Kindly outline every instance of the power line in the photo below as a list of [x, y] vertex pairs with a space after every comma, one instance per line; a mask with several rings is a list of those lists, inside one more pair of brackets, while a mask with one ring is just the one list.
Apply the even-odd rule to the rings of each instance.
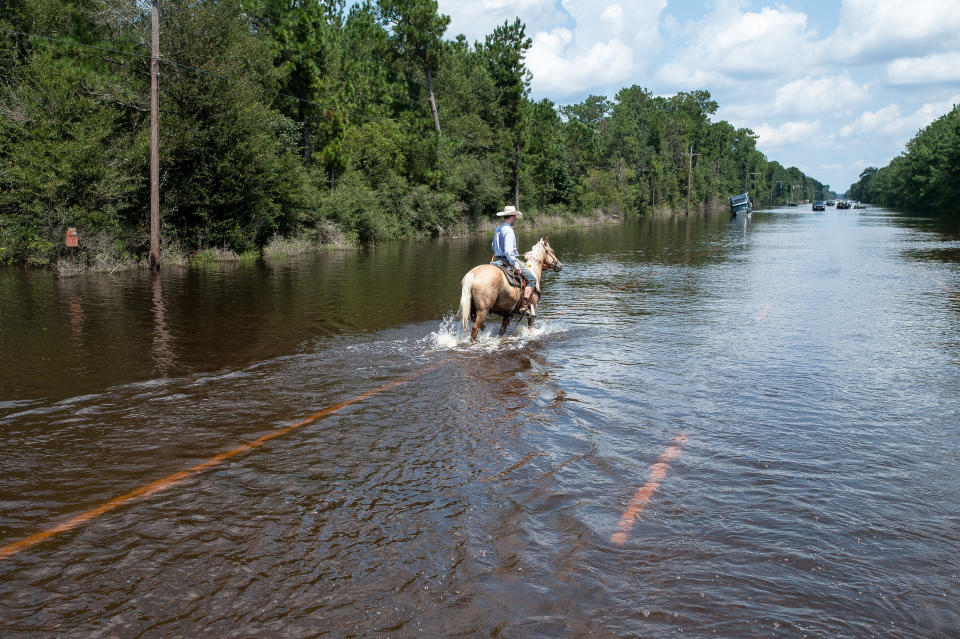
[[92, 49], [106, 52], [115, 53], [143, 58], [150, 59], [150, 55], [128, 51], [101, 47], [57, 38], [7, 29], [0, 29], [0, 31], [16, 35], [24, 36], [30, 38], [34, 38], [41, 39], [66, 45]]
[[[245, 84], [253, 87], [262, 92], [294, 100], [298, 102], [324, 109], [343, 113], [354, 118], [370, 122], [381, 121], [390, 122], [402, 129], [416, 133], [423, 132], [418, 129], [404, 124], [392, 118], [376, 118], [332, 105], [302, 98], [287, 93], [266, 88], [248, 80], [234, 78], [175, 61], [171, 58], [161, 56], [158, 61], [162, 64], [166, 64], [187, 69], [199, 74], [211, 76], [228, 82]], [[45, 40], [66, 45], [147, 59], [152, 57], [148, 54], [143, 54], [135, 52], [102, 47], [36, 34], [1, 28], [0, 32]], [[468, 140], [448, 135], [448, 139], [456, 140], [468, 146], [498, 152], [504, 149], [473, 143]]]
[[[324, 109], [340, 112], [358, 119], [370, 122], [382, 121], [389, 122], [404, 130], [416, 133], [423, 133], [419, 129], [403, 124], [394, 118], [376, 118], [332, 105], [301, 98], [287, 93], [266, 88], [244, 79], [238, 79], [177, 62], [169, 58], [162, 57], [159, 62], [188, 69], [200, 74], [211, 76], [225, 81], [246, 84], [263, 92], [287, 98]], [[467, 140], [453, 136], [448, 136], [454, 140], [465, 143], [475, 148], [480, 148], [492, 151], [500, 151], [504, 149], [471, 143]]]
[[[158, 62], [190, 70], [196, 73], [213, 77], [229, 82], [245, 84], [262, 92], [286, 98], [320, 108], [343, 113], [356, 119], [371, 122], [389, 122], [404, 130], [422, 134], [422, 130], [403, 124], [395, 119], [386, 117], [376, 118], [368, 115], [337, 107], [333, 105], [310, 100], [280, 91], [270, 89], [249, 80], [234, 78], [179, 62], [169, 57], [161, 56]], [[48, 36], [9, 29], [0, 29], [0, 32], [48, 41], [70, 46], [135, 57], [148, 60], [152, 57], [149, 54], [97, 46]], [[488, 150], [494, 152], [506, 151], [505, 149], [479, 144], [458, 136], [445, 136], [446, 139], [453, 140], [471, 148]], [[681, 167], [665, 167], [660, 170], [666, 172], [681, 170]], [[613, 166], [595, 166], [590, 168], [612, 170]], [[641, 169], [636, 172], [648, 172], [653, 169]], [[136, 6], [143, 8], [139, 0]]]

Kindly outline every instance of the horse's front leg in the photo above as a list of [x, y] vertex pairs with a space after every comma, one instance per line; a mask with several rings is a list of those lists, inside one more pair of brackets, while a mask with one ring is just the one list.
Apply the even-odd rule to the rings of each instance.
[[500, 329], [499, 336], [503, 336], [506, 332], [508, 328], [510, 319], [510, 315], [505, 315], [503, 318]]

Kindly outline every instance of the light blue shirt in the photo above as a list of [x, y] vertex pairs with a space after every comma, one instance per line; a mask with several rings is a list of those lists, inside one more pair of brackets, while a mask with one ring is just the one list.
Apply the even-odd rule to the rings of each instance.
[[494, 256], [505, 256], [512, 266], [519, 267], [520, 263], [516, 237], [513, 229], [511, 225], [504, 222], [495, 230], [492, 245]]

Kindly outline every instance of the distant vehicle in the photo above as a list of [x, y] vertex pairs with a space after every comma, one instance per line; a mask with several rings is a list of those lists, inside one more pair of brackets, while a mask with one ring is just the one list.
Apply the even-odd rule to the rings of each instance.
[[749, 199], [749, 196], [746, 192], [729, 198], [731, 216], [735, 217], [739, 215], [743, 216], [749, 214], [752, 209], [752, 205]]
[[825, 202], [823, 201], [815, 201], [812, 206], [812, 210], [815, 211], [824, 211], [825, 209]]
[[799, 205], [795, 202], [789, 202], [789, 206], [791, 207], [795, 207]]
[[830, 200], [826, 201], [826, 206], [835, 206], [836, 203], [835, 200]]

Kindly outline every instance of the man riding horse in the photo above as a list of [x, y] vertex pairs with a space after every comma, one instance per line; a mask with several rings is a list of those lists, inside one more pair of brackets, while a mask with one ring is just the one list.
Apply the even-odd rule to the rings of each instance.
[[538, 284], [536, 276], [530, 270], [520, 259], [517, 244], [516, 236], [512, 227], [517, 219], [523, 218], [523, 214], [512, 205], [509, 205], [495, 215], [506, 219], [495, 230], [492, 243], [492, 247], [494, 255], [492, 263], [499, 263], [505, 266], [508, 265], [521, 272], [525, 285], [520, 305], [516, 312], [521, 315], [536, 316], [535, 308], [531, 308], [531, 297]]
[[[459, 314], [465, 331], [474, 342], [489, 313], [499, 314], [502, 318], [499, 335], [505, 335], [511, 315], [518, 312], [527, 317], [528, 327], [533, 329], [535, 312], [539, 296], [538, 288], [544, 269], [551, 269], [559, 273], [562, 267], [546, 237], [542, 238], [520, 259], [512, 224], [523, 215], [512, 206], [507, 206], [496, 215], [507, 220], [497, 228], [493, 241], [494, 259], [491, 264], [482, 264], [470, 270], [462, 279]], [[512, 267], [518, 268], [520, 275], [516, 284], [510, 282]]]

